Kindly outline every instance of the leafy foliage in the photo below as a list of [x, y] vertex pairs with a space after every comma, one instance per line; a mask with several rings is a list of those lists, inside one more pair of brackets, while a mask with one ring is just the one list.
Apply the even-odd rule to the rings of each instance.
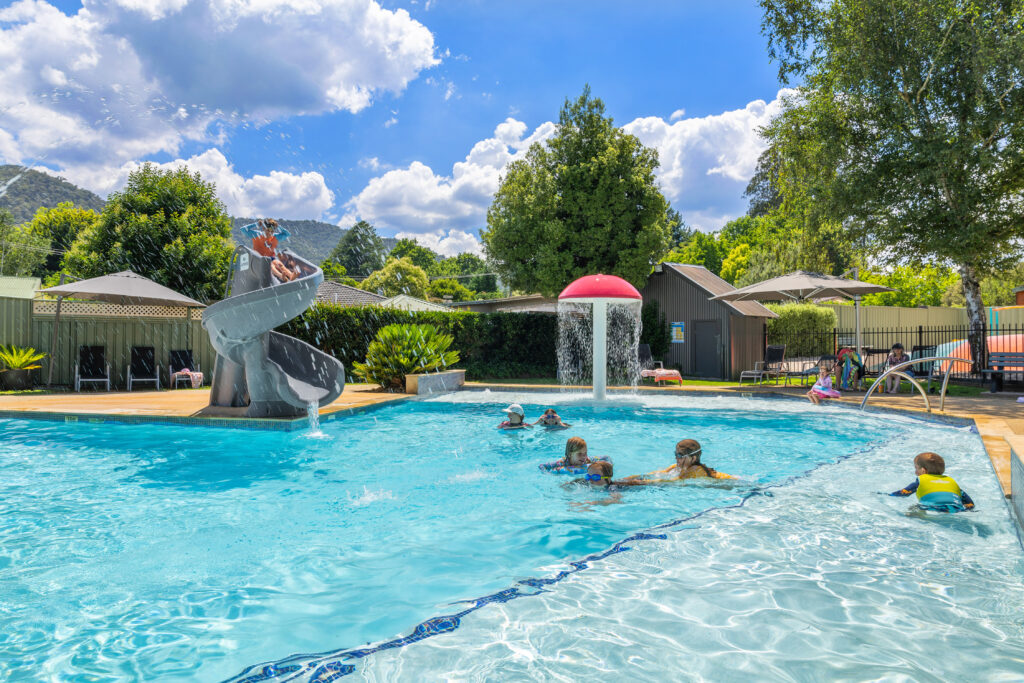
[[375, 382], [387, 391], [404, 391], [406, 376], [451, 368], [459, 359], [458, 351], [449, 350], [453, 340], [451, 335], [442, 333], [432, 325], [392, 324], [379, 329], [375, 340], [369, 344], [365, 363], [353, 363], [353, 370], [356, 375], [368, 382]]
[[355, 287], [359, 284], [355, 279], [348, 277], [345, 267], [334, 261], [328, 260], [324, 260], [320, 265], [324, 275], [324, 279]]
[[749, 267], [751, 251], [750, 245], [745, 242], [741, 242], [734, 247], [723, 261], [720, 276], [729, 283], [735, 284], [740, 278], [744, 276]]
[[414, 264], [429, 274], [439, 261], [439, 255], [427, 248], [420, 245], [413, 239], [400, 239], [388, 255], [388, 259], [396, 259], [407, 258]]
[[412, 263], [411, 259], [405, 258], [398, 259], [390, 258], [382, 269], [374, 272], [359, 284], [360, 288], [366, 291], [371, 291], [386, 296], [391, 297], [403, 294], [419, 298], [426, 298], [429, 286], [429, 281], [425, 271]]
[[[429, 276], [460, 276], [458, 282], [470, 290], [477, 292], [492, 292], [498, 289], [497, 280], [494, 274], [489, 272], [487, 263], [472, 253], [463, 253], [456, 256], [446, 258], [436, 262], [427, 272]], [[464, 277], [477, 274], [479, 277]]]
[[600, 99], [592, 98], [588, 86], [577, 100], [564, 102], [556, 134], [544, 144], [532, 144], [525, 157], [509, 164], [487, 215], [487, 229], [481, 232], [484, 249], [505, 283], [515, 289], [554, 295], [577, 277], [600, 272], [618, 275], [638, 286], [643, 286], [652, 265], [667, 252], [671, 233], [665, 217], [669, 206], [657, 187], [654, 172], [658, 165], [657, 151], [643, 146], [638, 139], [615, 127]]
[[14, 224], [9, 213], [5, 210], [0, 210], [0, 275], [13, 276], [30, 276], [45, 264], [50, 245], [49, 239], [35, 233], [26, 226]]
[[713, 273], [718, 274], [721, 270], [723, 258], [723, 249], [716, 237], [702, 232], [695, 232], [688, 241], [682, 244], [667, 255], [664, 260], [678, 263], [694, 265], [702, 265]]
[[368, 346], [382, 327], [392, 324], [429, 324], [454, 337], [453, 347], [459, 350], [461, 359], [457, 366], [466, 369], [468, 379], [507, 379], [555, 376], [557, 368], [556, 353], [557, 317], [549, 314], [533, 313], [494, 313], [480, 314], [461, 311], [409, 311], [378, 307], [346, 307], [330, 304], [317, 304], [279, 330], [303, 340], [341, 360], [347, 368], [366, 359]]
[[100, 216], [92, 209], [76, 206], [70, 202], [62, 202], [52, 208], [40, 208], [27, 226], [30, 232], [47, 240], [53, 253], [47, 255], [44, 263], [36, 269], [35, 275], [44, 278], [53, 273], [59, 272], [62, 257], [60, 253], [69, 250], [78, 236], [84, 231], [95, 226]]
[[462, 285], [457, 281], [453, 279], [441, 279], [430, 282], [429, 291], [430, 296], [437, 299], [444, 299], [449, 296], [451, 301], [472, 301], [475, 297], [475, 293]]
[[70, 202], [77, 206], [99, 212], [104, 208], [104, 202], [100, 197], [89, 191], [78, 187], [62, 178], [16, 165], [1, 165], [0, 170], [0, 187], [17, 177], [0, 197], [0, 209], [9, 210], [15, 225], [29, 222], [41, 207], [46, 208], [56, 207], [62, 202]]
[[110, 196], [97, 224], [84, 229], [62, 261], [62, 269], [80, 277], [92, 277], [130, 269], [170, 288], [201, 301], [212, 301], [222, 294], [232, 247], [230, 240], [230, 220], [215, 193], [214, 186], [186, 168], [164, 171], [150, 163], [131, 173], [124, 189]]
[[787, 345], [786, 353], [787, 357], [809, 356], [821, 355], [832, 350], [830, 334], [837, 325], [837, 316], [834, 310], [810, 303], [790, 303], [782, 304], [766, 303], [766, 307], [778, 314], [778, 318], [766, 320], [768, 340], [770, 344], [782, 343]]
[[332, 261], [343, 267], [348, 275], [364, 277], [381, 268], [384, 264], [385, 242], [370, 224], [365, 221], [359, 221], [346, 231], [324, 260]]
[[4, 370], [33, 370], [41, 367], [37, 362], [46, 357], [46, 353], [38, 352], [33, 348], [0, 345], [0, 367]]
[[918, 268], [906, 266], [894, 267], [890, 272], [862, 272], [860, 279], [866, 281], [890, 287], [896, 291], [864, 295], [861, 302], [866, 305], [897, 306], [915, 307], [922, 306], [941, 306], [943, 294], [951, 287], [959, 284], [959, 277], [952, 269], [929, 266]]
[[659, 359], [665, 356], [669, 351], [671, 342], [671, 334], [665, 313], [661, 311], [657, 301], [651, 300], [643, 303], [641, 310], [641, 332], [640, 343], [649, 345], [652, 357]]

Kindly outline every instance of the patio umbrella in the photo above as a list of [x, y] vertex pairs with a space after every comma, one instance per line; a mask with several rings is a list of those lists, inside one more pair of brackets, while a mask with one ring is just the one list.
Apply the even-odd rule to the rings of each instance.
[[[183, 307], [204, 307], [202, 303], [128, 270], [113, 274], [68, 283], [64, 283], [65, 275], [61, 273], [61, 284], [37, 291], [58, 296], [51, 350], [56, 349], [56, 344], [62, 299], [66, 297], [77, 299], [102, 301], [122, 305], [137, 305]], [[53, 362], [51, 358], [48, 376], [47, 387], [52, 383]], [[190, 313], [186, 313], [187, 324]]]
[[848, 279], [844, 277], [799, 271], [793, 272], [709, 298], [713, 300], [740, 301], [744, 300], [763, 301], [794, 301], [844, 299], [854, 300], [856, 315], [856, 340], [857, 352], [862, 356], [860, 312], [859, 311], [860, 297], [865, 294], [892, 291], [891, 288], [858, 280], [858, 269], [854, 268], [851, 272], [854, 279]]

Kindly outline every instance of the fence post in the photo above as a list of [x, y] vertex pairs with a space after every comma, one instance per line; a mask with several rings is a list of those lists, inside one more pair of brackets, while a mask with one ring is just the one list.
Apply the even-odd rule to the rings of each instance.
[[838, 350], [838, 328], [834, 327], [833, 332], [832, 355], [836, 354]]

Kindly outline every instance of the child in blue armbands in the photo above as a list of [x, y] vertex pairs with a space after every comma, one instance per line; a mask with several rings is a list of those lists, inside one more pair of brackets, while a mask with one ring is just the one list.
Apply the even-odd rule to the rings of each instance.
[[586, 441], [580, 437], [572, 437], [566, 442], [565, 456], [562, 460], [538, 465], [541, 470], [565, 474], [586, 474], [588, 465], [596, 461], [604, 461], [608, 459], [599, 457], [592, 460], [588, 457]]
[[914, 462], [917, 478], [915, 482], [889, 495], [905, 497], [916, 493], [920, 507], [924, 509], [945, 512], [960, 512], [973, 509], [975, 504], [968, 494], [962, 490], [954, 479], [944, 474], [945, 464], [942, 457], [933, 452], [922, 452], [915, 457]]

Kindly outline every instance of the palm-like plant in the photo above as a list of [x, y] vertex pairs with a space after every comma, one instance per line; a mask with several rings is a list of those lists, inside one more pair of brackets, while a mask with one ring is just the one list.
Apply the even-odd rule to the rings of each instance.
[[13, 345], [7, 346], [0, 345], [0, 367], [3, 370], [31, 370], [40, 368], [38, 361], [44, 358], [46, 354], [29, 347], [24, 348]]
[[457, 351], [449, 350], [453, 337], [440, 331], [432, 325], [391, 324], [380, 329], [375, 340], [369, 344], [365, 363], [352, 363], [354, 373], [365, 380], [376, 383], [386, 390], [395, 391], [404, 391], [406, 375], [442, 370], [458, 363], [459, 355]]

